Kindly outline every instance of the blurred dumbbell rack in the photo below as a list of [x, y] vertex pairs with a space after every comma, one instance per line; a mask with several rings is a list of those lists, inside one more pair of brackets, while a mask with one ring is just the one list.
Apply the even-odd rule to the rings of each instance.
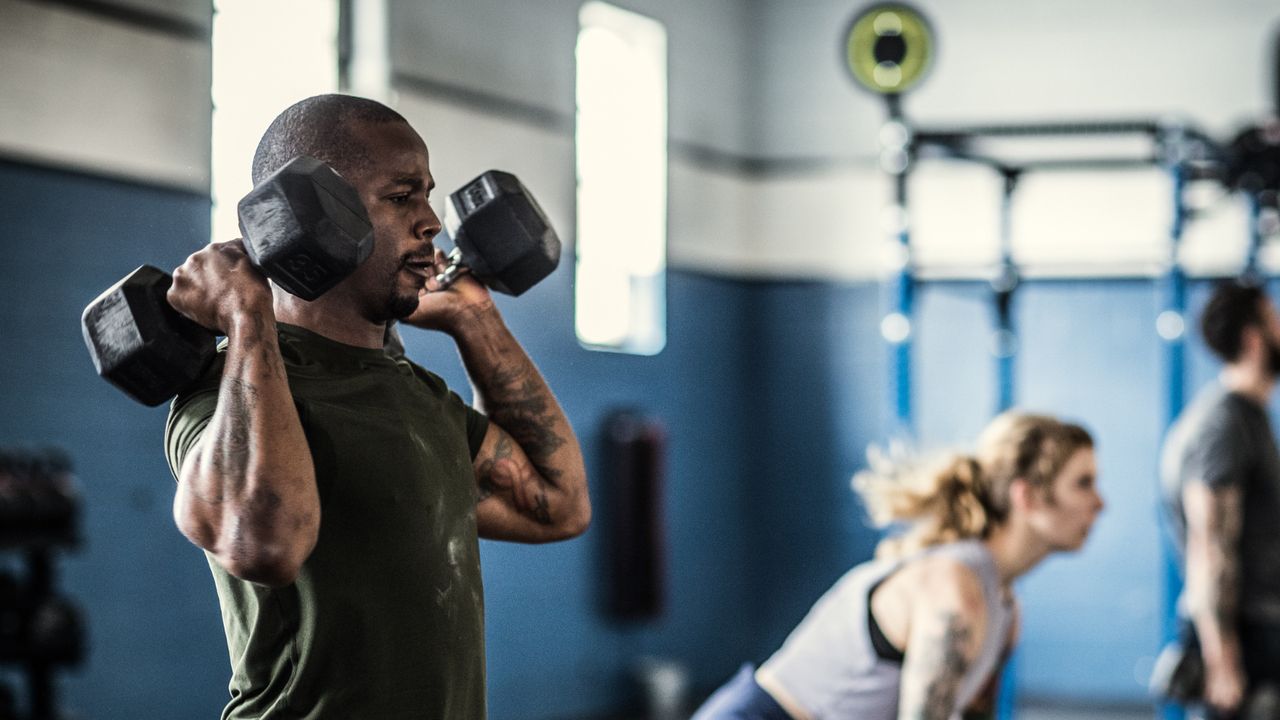
[[78, 606], [57, 590], [57, 553], [75, 550], [80, 545], [80, 496], [68, 454], [58, 449], [0, 449], [0, 669], [25, 677], [25, 710], [20, 707], [17, 693], [0, 678], [0, 720], [68, 720], [71, 716], [58, 708], [55, 675], [59, 669], [76, 666], [83, 660], [85, 648], [83, 615]]

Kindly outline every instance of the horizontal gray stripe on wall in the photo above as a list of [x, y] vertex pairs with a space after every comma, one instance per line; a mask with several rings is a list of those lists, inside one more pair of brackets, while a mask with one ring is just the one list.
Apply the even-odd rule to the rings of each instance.
[[210, 16], [208, 21], [202, 22], [179, 16], [115, 3], [107, 0], [22, 0], [35, 4], [63, 7], [127, 25], [136, 28], [173, 36], [182, 39], [207, 41], [211, 40], [212, 4], [208, 2]]
[[[853, 168], [867, 168], [875, 165], [875, 158], [831, 157], [771, 157], [751, 156], [671, 137], [668, 147], [672, 159], [698, 168], [758, 179], [779, 176], [820, 173]], [[392, 82], [394, 86], [439, 99], [482, 113], [503, 117], [549, 131], [570, 135], [575, 132], [575, 120], [573, 116], [555, 109], [535, 105], [443, 81], [405, 73], [395, 73]]]

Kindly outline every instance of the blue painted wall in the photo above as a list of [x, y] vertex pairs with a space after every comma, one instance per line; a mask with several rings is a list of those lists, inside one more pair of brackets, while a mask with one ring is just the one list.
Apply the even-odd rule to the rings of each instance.
[[[79, 330], [79, 312], [96, 294], [143, 261], [170, 268], [201, 245], [208, 231], [208, 198], [20, 165], [0, 163], [0, 228], [6, 248], [0, 284], [0, 446], [52, 444], [68, 448], [77, 463], [87, 507], [85, 548], [63, 561], [63, 587], [88, 607], [92, 652], [87, 669], [65, 676], [67, 703], [99, 719], [206, 715], [225, 701], [228, 666], [213, 587], [202, 555], [176, 532], [170, 516], [172, 481], [160, 451], [165, 410], [139, 407], [94, 376]], [[717, 659], [749, 655], [752, 604], [741, 599], [751, 594], [746, 492], [759, 460], [743, 456], [744, 439], [753, 420], [743, 399], [753, 348], [744, 345], [749, 289], [740, 283], [676, 273], [668, 278], [671, 318], [666, 351], [652, 359], [581, 350], [573, 335], [569, 265], [520, 300], [500, 299], [504, 314], [548, 378], [582, 438], [592, 470], [599, 470], [600, 423], [615, 407], [633, 407], [661, 419], [668, 433], [667, 505], [670, 581], [669, 611], [654, 623], [618, 623], [602, 613], [604, 536], [600, 527], [572, 542], [538, 548], [485, 542], [483, 552], [488, 612], [492, 718], [562, 717], [601, 712], [634, 700], [633, 667], [643, 654], [679, 659], [695, 670], [718, 667]], [[465, 396], [468, 389], [451, 342], [407, 329], [405, 338], [412, 356], [442, 372]], [[703, 685], [719, 679], [704, 672], [694, 676]]]
[[[601, 423], [614, 408], [631, 407], [661, 419], [669, 436], [665, 497], [670, 588], [667, 614], [652, 622], [619, 623], [603, 613], [605, 519], [579, 540], [541, 548], [484, 542], [492, 718], [581, 717], [637, 701], [632, 669], [647, 654], [686, 662], [696, 689], [709, 690], [743, 660], [761, 660], [776, 647], [817, 596], [846, 568], [870, 555], [876, 536], [864, 523], [848, 482], [886, 426], [886, 353], [878, 335], [879, 291], [875, 285], [723, 280], [679, 271], [668, 276], [669, 342], [662, 354], [649, 358], [585, 351], [573, 339], [571, 278], [567, 266], [519, 300], [500, 298], [505, 317], [549, 379], [583, 440], [598, 498], [608, 497], [608, 476], [600, 471]], [[67, 447], [76, 459], [86, 500], [86, 548], [63, 561], [64, 587], [89, 609], [91, 663], [63, 683], [70, 704], [94, 718], [183, 717], [212, 712], [224, 699], [227, 664], [213, 589], [203, 559], [173, 528], [169, 507], [173, 485], [160, 453], [164, 410], [137, 407], [94, 376], [80, 337], [78, 313], [95, 294], [142, 261], [172, 267], [203, 242], [208, 215], [207, 198], [21, 165], [0, 164], [0, 228], [6, 250], [0, 278], [0, 446], [49, 443]], [[1154, 466], [1164, 416], [1155, 286], [1147, 280], [1029, 282], [1018, 296], [1017, 319], [1023, 335], [1016, 388], [1022, 405], [1076, 417], [1097, 433], [1107, 510], [1083, 553], [1049, 560], [1021, 583], [1026, 622], [1018, 675], [1022, 696], [1141, 702], [1145, 670], [1158, 642], [1160, 597]], [[994, 368], [988, 354], [990, 318], [985, 289], [978, 284], [934, 283], [921, 289], [916, 327], [916, 409], [922, 446], [936, 448], [968, 443], [994, 410]], [[448, 339], [407, 330], [408, 351], [466, 393], [465, 378]], [[1211, 377], [1217, 365], [1192, 342], [1189, 388]], [[1193, 287], [1193, 310], [1204, 300], [1204, 283]]]

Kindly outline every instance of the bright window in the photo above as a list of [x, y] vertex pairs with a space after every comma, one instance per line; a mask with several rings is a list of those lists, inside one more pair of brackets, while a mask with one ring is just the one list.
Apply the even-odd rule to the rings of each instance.
[[213, 29], [212, 116], [212, 239], [218, 241], [239, 237], [236, 204], [251, 188], [251, 163], [259, 138], [276, 115], [294, 102], [313, 95], [338, 91], [338, 0], [215, 0]]
[[667, 172], [667, 136], [666, 31], [658, 21], [594, 0], [582, 6], [577, 47], [577, 140], [576, 329], [580, 343], [592, 348], [653, 355], [665, 346], [665, 288]]

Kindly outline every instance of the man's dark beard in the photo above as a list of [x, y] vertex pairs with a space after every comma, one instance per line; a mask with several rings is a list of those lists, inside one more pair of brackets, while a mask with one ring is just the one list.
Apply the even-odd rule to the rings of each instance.
[[416, 292], [411, 295], [401, 294], [398, 289], [399, 275], [406, 267], [406, 259], [403, 259], [397, 263], [387, 277], [387, 285], [388, 289], [379, 312], [380, 317], [375, 319], [380, 322], [403, 319], [411, 315], [418, 307], [419, 296]]
[[411, 297], [397, 293], [396, 289], [393, 287], [389, 293], [385, 305], [385, 309], [387, 316], [387, 320], [398, 320], [403, 319], [411, 315], [418, 308], [419, 296], [416, 294]]
[[1267, 348], [1268, 352], [1267, 356], [1269, 376], [1273, 379], [1280, 378], [1280, 341], [1267, 339]]

